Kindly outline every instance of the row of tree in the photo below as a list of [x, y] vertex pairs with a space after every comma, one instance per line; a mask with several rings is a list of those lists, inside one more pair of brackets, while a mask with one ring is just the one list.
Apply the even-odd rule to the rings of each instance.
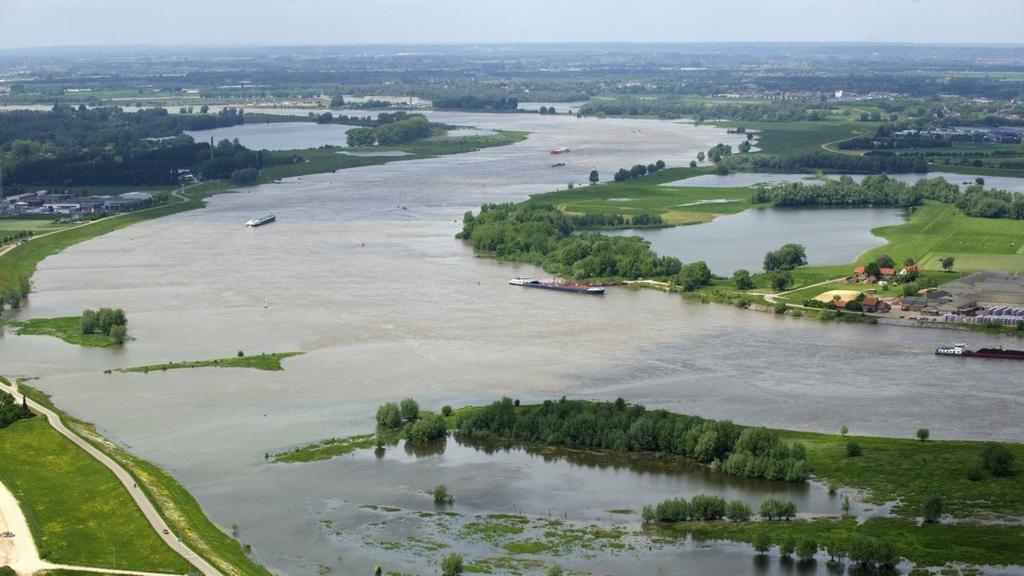
[[745, 476], [747, 470], [724, 465], [732, 455], [741, 454], [751, 458], [763, 458], [786, 468], [801, 467], [803, 472], [780, 479], [803, 483], [807, 478], [803, 446], [783, 444], [775, 432], [765, 429], [742, 428], [729, 421], [717, 421], [671, 413], [661, 410], [649, 411], [641, 406], [630, 405], [619, 399], [614, 402], [592, 402], [563, 399], [556, 401], [545, 401], [542, 405], [518, 406], [508, 397], [481, 409], [458, 415], [457, 427], [460, 434], [479, 439], [503, 439], [529, 443], [675, 454], [705, 463], [716, 463], [715, 468], [724, 473]]
[[[665, 168], [666, 164], [663, 160], [659, 160], [653, 163], [645, 165], [641, 164], [637, 164], [629, 169], [621, 168], [614, 174], [614, 181], [620, 182], [632, 179], [640, 178], [644, 176], [653, 174]], [[591, 176], [591, 182], [597, 183], [596, 171], [592, 171]]]

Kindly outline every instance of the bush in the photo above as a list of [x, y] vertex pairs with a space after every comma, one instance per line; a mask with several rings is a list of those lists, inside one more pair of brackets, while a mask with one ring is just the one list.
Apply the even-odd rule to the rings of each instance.
[[744, 269], [737, 269], [732, 276], [732, 280], [738, 289], [747, 290], [754, 287], [754, 283], [749, 272]]
[[564, 572], [560, 566], [555, 565], [550, 567], [549, 567], [545, 573], [545, 576], [563, 576]]
[[443, 405], [441, 412], [443, 417], [449, 417], [452, 415], [453, 411], [452, 407], [449, 405], [445, 405], [444, 407]]
[[406, 437], [409, 443], [422, 443], [445, 437], [447, 434], [447, 426], [445, 420], [442, 416], [435, 414], [430, 415], [413, 423], [406, 431]]
[[400, 412], [402, 420], [416, 420], [419, 416], [419, 405], [413, 398], [406, 398], [401, 401], [400, 406]]
[[114, 343], [119, 345], [124, 343], [126, 336], [127, 329], [125, 325], [116, 325], [111, 327], [108, 334], [110, 338]]
[[995, 476], [999, 477], [1013, 475], [1014, 455], [1005, 445], [993, 442], [987, 444], [983, 452], [982, 459], [984, 467], [990, 471]]
[[644, 505], [641, 515], [643, 523], [652, 523], [658, 520], [654, 508], [652, 505]]
[[930, 493], [925, 498], [922, 505], [922, 515], [925, 523], [931, 523], [937, 522], [941, 519], [943, 512], [943, 503], [941, 497], [935, 493]]
[[688, 520], [691, 516], [691, 512], [689, 504], [684, 498], [674, 498], [665, 500], [657, 504], [654, 510], [655, 519], [659, 522], [676, 522]]
[[690, 515], [693, 519], [706, 520], [704, 521], [721, 519], [726, 514], [726, 503], [724, 499], [718, 496], [711, 496], [702, 494], [698, 494], [691, 499], [689, 507], [690, 509]]
[[983, 477], [983, 471], [979, 468], [973, 468], [968, 471], [967, 475], [967, 479], [973, 482], [980, 481]]
[[862, 452], [860, 447], [858, 443], [852, 441], [847, 443], [846, 448], [846, 452], [848, 457], [856, 457], [860, 456]]
[[441, 562], [441, 567], [443, 576], [461, 576], [464, 571], [464, 566], [463, 557], [459, 554], [453, 553], [444, 557]]
[[727, 503], [726, 508], [725, 515], [730, 521], [739, 522], [748, 521], [752, 515], [752, 511], [749, 505], [740, 500], [732, 500]]
[[401, 427], [402, 421], [401, 412], [397, 403], [389, 402], [378, 408], [376, 416], [377, 422], [379, 426], [390, 429], [396, 429]]
[[796, 546], [796, 539], [792, 536], [786, 536], [782, 541], [779, 546], [779, 550], [781, 558], [787, 558], [791, 557], [795, 550]]
[[803, 536], [796, 545], [796, 555], [803, 561], [808, 561], [814, 558], [818, 550], [817, 542], [811, 536]]
[[784, 519], [788, 520], [796, 515], [796, 507], [793, 502], [784, 500], [774, 497], [768, 497], [763, 501], [759, 507], [759, 515], [764, 519], [769, 520]]
[[763, 529], [759, 529], [754, 534], [752, 540], [752, 545], [759, 555], [763, 555], [771, 549], [772, 545], [771, 539], [767, 532]]
[[918, 429], [916, 435], [919, 440], [923, 442], [928, 440], [930, 436], [930, 431], [926, 428]]
[[448, 491], [447, 487], [443, 484], [439, 484], [433, 489], [432, 493], [435, 504], [452, 504], [454, 501], [454, 497]]

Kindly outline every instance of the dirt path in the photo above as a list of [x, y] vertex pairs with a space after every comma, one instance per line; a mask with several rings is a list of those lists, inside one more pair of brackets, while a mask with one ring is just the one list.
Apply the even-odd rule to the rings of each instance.
[[[131, 475], [115, 461], [66, 427], [56, 413], [28, 398], [28, 405], [34, 411], [45, 416], [52, 427], [111, 470], [133, 499], [146, 519], [164, 542], [206, 576], [221, 576], [220, 572], [205, 560], [196, 554], [176, 537], [154, 506], [137, 485]], [[20, 400], [16, 385], [7, 385], [0, 382], [0, 389], [13, 395]], [[117, 571], [105, 569], [96, 570], [83, 568], [83, 570], [115, 573]], [[28, 535], [27, 525], [21, 533]], [[123, 572], [127, 574], [145, 574], [137, 572]], [[11, 529], [17, 539], [19, 533]], [[18, 548], [18, 553], [29, 553]], [[14, 503], [19, 515], [21, 510]], [[26, 556], [26, 562], [33, 560]], [[27, 538], [31, 541], [30, 534]]]

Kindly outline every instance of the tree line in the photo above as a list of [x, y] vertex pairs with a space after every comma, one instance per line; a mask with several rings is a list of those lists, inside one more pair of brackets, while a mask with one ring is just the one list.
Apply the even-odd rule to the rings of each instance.
[[378, 127], [362, 127], [349, 129], [346, 134], [348, 146], [361, 147], [378, 145], [383, 146], [393, 146], [412, 142], [429, 137], [432, 133], [434, 126], [422, 115], [410, 115], [393, 120], [381, 121], [382, 116], [394, 117], [390, 115], [380, 114], [378, 118]]
[[[621, 168], [614, 173], [614, 181], [619, 182], [642, 177], [653, 174], [665, 168], [666, 164], [663, 160], [659, 160], [653, 163], [645, 165], [641, 164], [637, 164], [629, 169]], [[590, 180], [596, 182], [596, 177]]]
[[515, 111], [518, 107], [518, 99], [513, 96], [492, 96], [469, 94], [449, 95], [439, 96], [432, 99], [432, 106], [436, 109], [449, 110], [496, 111]]
[[563, 399], [530, 406], [518, 406], [508, 397], [480, 409], [458, 415], [457, 426], [459, 433], [475, 439], [500, 439], [559, 446], [598, 448], [631, 452], [656, 452], [676, 455], [712, 465], [713, 469], [726, 474], [802, 483], [809, 477], [803, 445], [788, 445], [781, 441], [777, 433], [763, 428], [742, 428], [727, 420], [717, 421], [630, 405], [620, 398], [614, 402], [594, 402]]
[[911, 185], [894, 179], [883, 173], [866, 177], [859, 184], [846, 174], [837, 180], [830, 179], [814, 184], [800, 182], [780, 183], [759, 187], [752, 196], [752, 202], [784, 206], [890, 206], [907, 207], [919, 205], [926, 199], [954, 205], [968, 215], [986, 218], [1024, 219], [1024, 194], [993, 189], [986, 189], [979, 182], [963, 189], [940, 178], [923, 178]]
[[820, 170], [824, 171], [867, 174], [890, 173], [924, 173], [928, 171], [928, 160], [923, 157], [895, 156], [860, 156], [822, 152], [779, 155], [762, 153], [734, 155], [724, 159], [723, 165], [728, 170], [754, 172], [799, 172]]

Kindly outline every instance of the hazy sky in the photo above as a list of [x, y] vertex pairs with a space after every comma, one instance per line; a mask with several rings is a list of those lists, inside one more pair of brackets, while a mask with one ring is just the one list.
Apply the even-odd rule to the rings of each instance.
[[158, 44], [250, 45], [311, 44], [577, 42], [627, 41], [644, 42], [812, 41], [948, 43], [1024, 43], [1024, 0], [501, 0], [178, 0], [157, 2], [148, 0], [0, 0], [0, 48], [77, 45]]

